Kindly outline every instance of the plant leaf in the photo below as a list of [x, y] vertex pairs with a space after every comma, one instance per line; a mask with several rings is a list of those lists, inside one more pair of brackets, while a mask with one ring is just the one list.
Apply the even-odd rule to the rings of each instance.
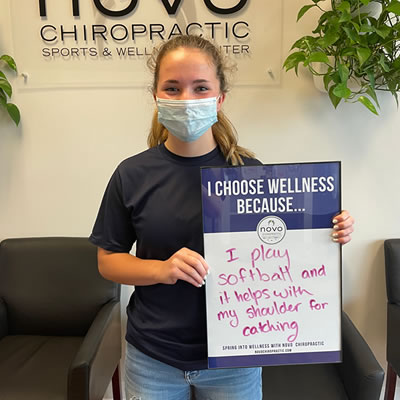
[[20, 120], [20, 112], [17, 106], [12, 103], [8, 103], [6, 106], [7, 111], [10, 116], [18, 127]]
[[341, 81], [341, 82], [346, 83], [347, 83], [349, 75], [349, 70], [347, 66], [341, 63], [339, 63], [338, 66], [338, 70]]
[[342, 83], [341, 82], [340, 77], [338, 71], [336, 71], [332, 74], [331, 74], [333, 82], [336, 84]]
[[357, 22], [353, 21], [350, 21], [350, 22], [353, 26], [355, 29], [357, 33], [358, 34], [360, 30], [360, 26]]
[[324, 75], [323, 79], [325, 90], [328, 91], [329, 85], [329, 84], [332, 80], [332, 77], [330, 75], [326, 74], [327, 75]]
[[9, 67], [15, 71], [17, 71], [16, 64], [14, 60], [11, 56], [6, 55], [2, 55], [0, 58], [0, 60], [2, 60], [6, 62], [7, 63]]
[[372, 112], [377, 115], [378, 115], [378, 113], [375, 107], [372, 103], [368, 98], [364, 96], [360, 96], [357, 100], [358, 101], [364, 105], [366, 107]]
[[328, 47], [335, 43], [340, 37], [340, 35], [335, 28], [330, 28], [326, 33], [323, 39], [324, 43], [325, 46]]
[[333, 94], [338, 97], [343, 98], [347, 98], [351, 95], [351, 91], [347, 86], [346, 82], [342, 82], [342, 83], [337, 84], [335, 88], [333, 90]]
[[4, 107], [6, 107], [7, 102], [7, 98], [6, 95], [3, 90], [0, 89], [0, 104]]
[[399, 105], [399, 101], [398, 97], [397, 92], [392, 93], [394, 96], [396, 101], [397, 107], [398, 109]]
[[339, 21], [339, 23], [347, 22], [351, 20], [351, 14], [349, 13], [343, 13], [340, 18]]
[[12, 88], [10, 84], [7, 79], [0, 78], [0, 89], [4, 90], [4, 91], [10, 98], [12, 95]]
[[397, 87], [397, 83], [396, 81], [392, 79], [388, 79], [387, 81], [387, 85], [388, 89], [392, 92], [392, 95], [395, 91], [396, 92]]
[[386, 9], [388, 11], [393, 13], [397, 15], [400, 15], [400, 2], [398, 1], [392, 1]]
[[297, 23], [300, 20], [307, 11], [316, 6], [316, 4], [311, 4], [313, 5], [306, 5], [302, 7], [298, 13], [297, 18]]
[[381, 66], [382, 68], [385, 72], [389, 72], [390, 68], [389, 67], [385, 62], [385, 58], [383, 54], [381, 54], [381, 56], [378, 62]]
[[336, 8], [343, 13], [346, 13], [350, 14], [350, 7], [351, 7], [349, 2], [347, 1], [342, 1], [338, 7]]
[[368, 5], [370, 2], [370, 0], [360, 0], [364, 5]]
[[334, 107], [336, 109], [338, 105], [342, 99], [342, 98], [336, 96], [333, 92], [335, 85], [331, 86], [328, 92], [330, 100]]
[[300, 62], [304, 62], [306, 59], [305, 53], [301, 51], [290, 54], [288, 57], [287, 57], [283, 65], [284, 69], [285, 67], [287, 72], [288, 71], [293, 68], [297, 67]]
[[303, 47], [304, 43], [304, 38], [301, 38], [299, 39], [295, 42], [293, 44], [290, 50], [290, 51], [296, 48], [305, 48]]
[[369, 81], [371, 88], [375, 88], [375, 76], [373, 72], [372, 71], [368, 71], [367, 76], [368, 74]]
[[374, 30], [375, 29], [371, 26], [367, 24], [362, 24], [360, 27], [360, 32], [373, 32]]
[[379, 28], [375, 28], [375, 32], [384, 39], [391, 33], [391, 29], [388, 26], [384, 25]]
[[7, 78], [3, 72], [1, 70], [0, 72], [0, 78], [2, 78], [6, 80], [7, 80]]
[[360, 66], [364, 64], [370, 56], [372, 52], [371, 51], [369, 48], [365, 48], [361, 47], [359, 48], [357, 48], [357, 54], [360, 64]]
[[341, 12], [341, 16], [338, 23], [350, 21], [351, 19], [351, 6], [349, 2], [347, 1], [341, 1], [338, 7], [336, 8]]
[[348, 47], [344, 48], [344, 49], [340, 51], [340, 55], [346, 57], [351, 55], [355, 55], [355, 51], [354, 47]]
[[380, 107], [376, 93], [374, 89], [372, 88], [374, 87], [368, 86], [367, 90], [367, 94], [373, 99], [379, 108], [380, 108]]
[[360, 41], [359, 36], [352, 28], [346, 27], [341, 28], [346, 32], [347, 35], [353, 42], [357, 42], [356, 43]]
[[293, 50], [294, 48], [303, 49], [307, 49], [307, 43], [312, 44], [315, 42], [316, 38], [312, 36], [304, 36], [296, 41], [292, 46], [290, 50]]
[[321, 52], [314, 52], [308, 57], [307, 61], [307, 65], [312, 62], [320, 62], [324, 63], [329, 64], [329, 60], [327, 55], [325, 53]]

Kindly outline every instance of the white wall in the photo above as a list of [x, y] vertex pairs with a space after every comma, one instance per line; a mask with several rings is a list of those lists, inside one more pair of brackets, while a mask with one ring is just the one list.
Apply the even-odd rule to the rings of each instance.
[[[398, 182], [400, 137], [399, 133], [400, 115], [390, 95], [380, 95], [382, 110], [378, 118], [359, 105], [341, 105], [335, 112], [327, 96], [315, 90], [309, 74], [301, 69], [298, 79], [293, 72], [283, 73], [280, 87], [271, 88], [241, 87], [235, 88], [227, 99], [225, 109], [239, 132], [241, 144], [256, 151], [259, 159], [266, 163], [323, 160], [341, 160], [343, 171], [343, 207], [351, 211], [356, 220], [356, 230], [351, 244], [345, 246], [343, 253], [343, 305], [371, 347], [381, 365], [385, 367], [386, 309], [386, 298], [384, 274], [383, 239], [400, 236], [399, 219], [400, 190]], [[0, 238], [31, 236], [89, 236], [106, 183], [119, 161], [144, 149], [153, 106], [151, 98], [146, 89], [124, 89], [100, 88], [96, 89], [72, 89], [16, 91], [14, 98], [22, 113], [22, 123], [17, 129], [4, 113], [0, 111]], [[315, 23], [315, 14], [307, 15], [296, 25], [296, 15], [305, 0], [284, 0], [283, 37], [283, 56], [287, 55], [291, 44], [301, 35], [308, 33]], [[0, 53], [12, 53], [8, 0], [0, 0]], [[123, 288], [123, 310], [132, 289]]]

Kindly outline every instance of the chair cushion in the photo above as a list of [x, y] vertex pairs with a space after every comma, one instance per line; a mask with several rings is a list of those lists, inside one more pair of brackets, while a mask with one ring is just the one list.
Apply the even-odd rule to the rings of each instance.
[[294, 399], [299, 400], [348, 400], [344, 387], [334, 364], [319, 364], [317, 365], [304, 365], [298, 366], [294, 365], [286, 366], [272, 366], [263, 368], [263, 398], [277, 400], [290, 400]]
[[61, 337], [16, 335], [14, 336], [6, 336], [0, 340], [0, 399], [15, 400], [43, 400], [47, 399], [56, 400], [67, 400], [67, 383], [68, 369], [82, 342], [83, 338], [79, 337]]

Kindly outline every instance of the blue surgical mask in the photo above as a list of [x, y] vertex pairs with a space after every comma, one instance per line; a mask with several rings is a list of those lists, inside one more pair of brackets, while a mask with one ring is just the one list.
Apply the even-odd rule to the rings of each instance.
[[158, 110], [158, 120], [169, 132], [182, 141], [187, 142], [193, 142], [203, 135], [217, 120], [217, 97], [199, 99], [185, 100], [161, 99], [157, 97], [156, 99]]

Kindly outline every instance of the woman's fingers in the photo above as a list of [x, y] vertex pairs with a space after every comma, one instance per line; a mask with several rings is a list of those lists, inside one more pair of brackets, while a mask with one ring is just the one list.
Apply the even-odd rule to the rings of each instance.
[[167, 283], [176, 283], [177, 280], [183, 280], [197, 287], [201, 287], [205, 282], [205, 278], [209, 271], [209, 266], [202, 256], [196, 252], [186, 248], [182, 248], [171, 256], [166, 262], [168, 266], [168, 274]]
[[334, 226], [333, 227], [334, 230], [332, 234], [333, 240], [338, 243], [343, 244], [348, 243], [351, 239], [351, 234], [354, 230], [353, 226], [355, 221], [353, 217], [349, 213], [349, 212], [345, 210], [341, 212], [341, 213], [334, 217], [333, 222]]

